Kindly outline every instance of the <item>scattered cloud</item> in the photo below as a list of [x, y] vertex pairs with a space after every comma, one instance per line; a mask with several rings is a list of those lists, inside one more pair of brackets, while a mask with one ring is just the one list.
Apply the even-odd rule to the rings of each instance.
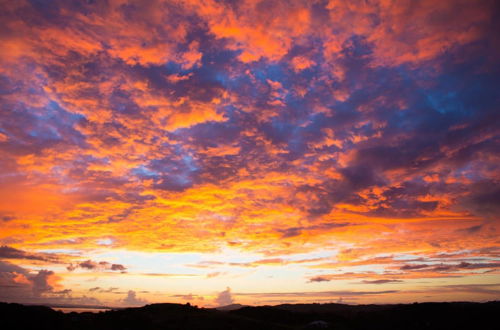
[[127, 269], [126, 267], [120, 264], [113, 264], [106, 261], [98, 261], [100, 262], [93, 261], [89, 259], [89, 260], [84, 261], [74, 264], [73, 263], [67, 266], [67, 270], [69, 271], [73, 271], [78, 268], [86, 270], [90, 270], [103, 271], [105, 270], [118, 271], [125, 273]]

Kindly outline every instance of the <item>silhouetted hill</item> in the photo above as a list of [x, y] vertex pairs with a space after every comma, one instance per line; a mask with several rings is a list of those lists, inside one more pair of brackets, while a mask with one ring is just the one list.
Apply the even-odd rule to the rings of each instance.
[[171, 330], [190, 329], [194, 330], [229, 329], [239, 330], [254, 329], [323, 329], [356, 330], [427, 329], [431, 330], [460, 329], [496, 330], [499, 326], [500, 302], [491, 302], [487, 303], [426, 303], [403, 305], [353, 305], [331, 304], [306, 304], [250, 307], [248, 306], [229, 311], [222, 311], [177, 304], [155, 304], [137, 308], [129, 308], [98, 313], [72, 313], [66, 314], [41, 306], [27, 306], [16, 304], [0, 303], [1, 329], [35, 329], [39, 330], [80, 329], [110, 330], [115, 329], [125, 330], [132, 329], [148, 330], [153, 329]]
[[221, 311], [229, 311], [236, 310], [240, 309], [244, 307], [248, 307], [246, 305], [236, 304], [231, 304], [229, 305], [217, 307], [214, 309]]
[[423, 303], [388, 305], [355, 305], [333, 304], [287, 304], [274, 306], [252, 307], [247, 307], [230, 312], [257, 320], [288, 325], [308, 324], [317, 320], [321, 320], [330, 324], [330, 329], [368, 329], [372, 330], [381, 329], [402, 329], [411, 330], [416, 329], [500, 329], [500, 302], [477, 303], [459, 302], [452, 303]]

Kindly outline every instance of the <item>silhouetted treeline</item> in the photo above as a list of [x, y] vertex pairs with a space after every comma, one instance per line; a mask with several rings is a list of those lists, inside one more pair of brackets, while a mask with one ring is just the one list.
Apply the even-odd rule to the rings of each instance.
[[493, 330], [500, 329], [500, 302], [476, 303], [424, 303], [389, 305], [291, 304], [275, 306], [247, 307], [229, 311], [222, 311], [177, 304], [155, 304], [142, 307], [94, 313], [62, 313], [43, 306], [27, 306], [16, 304], [0, 303], [0, 329], [35, 329], [39, 330], [80, 329], [110, 330], [115, 329], [125, 330], [132, 329], [148, 330], [153, 329], [171, 330], [220, 329], [236, 330], [295, 329], [378, 330], [404, 329], [409, 330], [425, 329], [434, 330], [456, 329]]

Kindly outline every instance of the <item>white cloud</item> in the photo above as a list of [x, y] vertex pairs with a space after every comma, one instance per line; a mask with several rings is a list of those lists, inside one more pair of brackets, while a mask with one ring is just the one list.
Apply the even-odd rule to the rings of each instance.
[[129, 290], [127, 294], [127, 297], [121, 301], [123, 305], [128, 306], [142, 306], [148, 303], [148, 301], [144, 299], [138, 298], [135, 291], [131, 290]]
[[220, 306], [224, 306], [229, 305], [234, 303], [234, 300], [231, 294], [231, 290], [228, 286], [225, 291], [220, 292], [215, 300], [216, 303]]

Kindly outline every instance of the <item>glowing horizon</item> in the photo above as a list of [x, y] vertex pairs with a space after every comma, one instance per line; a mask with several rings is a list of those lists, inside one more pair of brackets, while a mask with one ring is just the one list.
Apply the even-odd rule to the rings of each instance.
[[81, 1], [2, 1], [0, 87], [0, 300], [25, 303], [131, 306], [157, 302], [175, 302], [209, 306], [237, 303], [254, 305], [305, 302], [384, 303], [461, 300], [482, 301], [500, 299], [500, 120], [498, 89], [500, 82], [498, 5], [493, 1], [264, 1], [123, 0]]

